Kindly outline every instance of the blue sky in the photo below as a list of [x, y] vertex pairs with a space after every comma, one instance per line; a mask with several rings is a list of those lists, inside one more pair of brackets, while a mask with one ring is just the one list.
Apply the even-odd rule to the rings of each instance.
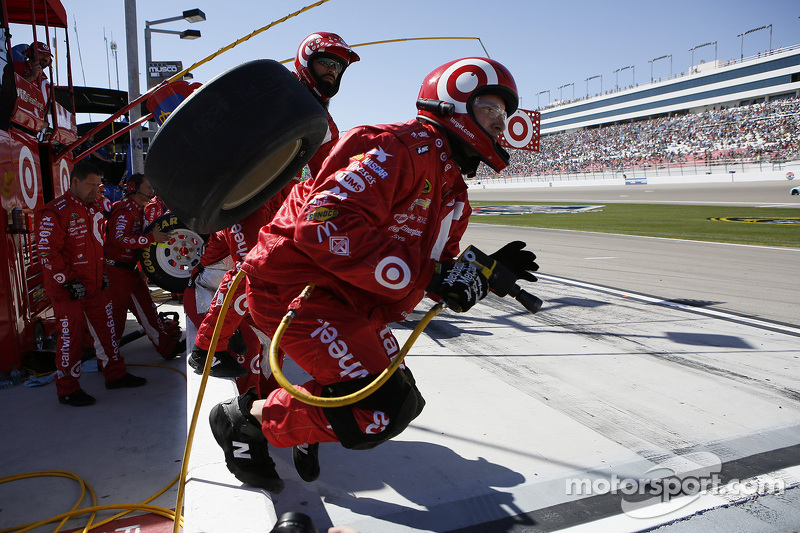
[[[717, 40], [717, 59], [726, 60], [750, 56], [769, 49], [770, 29], [759, 30], [740, 38], [742, 32], [772, 24], [772, 47], [800, 45], [800, 3], [795, 0], [767, 0], [757, 3], [739, 0], [674, 0], [670, 2], [574, 0], [569, 2], [525, 0], [500, 0], [481, 2], [470, 0], [332, 0], [273, 27], [193, 71], [195, 81], [204, 82], [234, 66], [256, 58], [291, 59], [301, 39], [315, 31], [336, 31], [351, 45], [379, 40], [425, 37], [479, 37], [490, 56], [506, 65], [514, 73], [524, 108], [533, 109], [554, 99], [586, 96], [588, 77], [602, 76], [602, 88], [649, 82], [652, 65], [654, 77], [670, 76], [670, 58], [647, 62], [671, 54], [672, 72], [677, 75], [690, 69], [692, 47]], [[332, 101], [330, 110], [341, 130], [362, 124], [404, 121], [415, 117], [414, 103], [423, 77], [433, 69], [451, 59], [486, 54], [477, 40], [431, 40], [357, 47], [362, 60], [346, 71], [339, 94]], [[140, 72], [144, 72], [144, 21], [171, 17], [196, 7], [204, 11], [208, 20], [193, 25], [181, 20], [154, 27], [169, 30], [197, 29], [203, 33], [199, 40], [181, 40], [175, 35], [153, 34], [152, 42], [153, 60], [180, 60], [187, 67], [234, 41], [315, 1], [305, 0], [137, 0]], [[75, 84], [117, 88], [117, 64], [120, 89], [128, 90], [124, 0], [62, 0], [69, 16], [69, 33]], [[705, 46], [694, 51], [695, 63], [714, 60], [714, 46]], [[600, 92], [600, 77], [588, 81], [589, 93]], [[118, 59], [116, 65], [109, 49], [112, 40], [118, 44]], [[15, 44], [26, 38], [22, 32], [13, 36]], [[617, 68], [630, 67], [615, 74]]]

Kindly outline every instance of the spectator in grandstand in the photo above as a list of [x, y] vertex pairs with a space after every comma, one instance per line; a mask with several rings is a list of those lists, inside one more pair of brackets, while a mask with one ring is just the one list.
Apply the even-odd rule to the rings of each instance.
[[[612, 171], [647, 165], [676, 165], [693, 163], [714, 164], [724, 160], [735, 161], [762, 159], [798, 155], [798, 139], [800, 135], [800, 100], [792, 98], [731, 108], [715, 109], [700, 113], [660, 118], [551, 135], [542, 138], [540, 152], [512, 151], [511, 163], [504, 175], [536, 175], [554, 173], [573, 173], [597, 171]], [[479, 177], [488, 177], [489, 172], [482, 168]]]
[[[504, 129], [506, 116], [517, 110], [519, 98], [511, 72], [495, 60], [475, 57], [452, 61], [435, 69], [424, 79], [417, 102], [417, 119], [404, 123], [353, 128], [335, 146], [314, 179], [294, 188], [270, 224], [260, 231], [258, 244], [248, 255], [242, 266], [248, 277], [247, 305], [257, 325], [272, 337], [291, 302], [302, 307], [281, 339], [281, 348], [313, 378], [298, 389], [316, 396], [339, 397], [361, 389], [389, 366], [400, 347], [387, 324], [405, 318], [426, 294], [444, 301], [455, 312], [465, 312], [487, 294], [488, 282], [472, 263], [458, 261], [459, 244], [471, 212], [463, 175], [473, 176], [481, 160], [499, 172], [507, 166], [509, 156], [496, 140]], [[310, 482], [319, 476], [318, 443], [337, 442], [350, 449], [370, 449], [400, 434], [425, 406], [410, 370], [402, 364], [387, 382], [367, 399], [349, 406], [323, 409], [300, 402], [283, 389], [274, 390], [263, 401], [250, 391], [213, 407], [210, 418], [213, 434], [224, 451], [228, 468], [243, 482], [278, 494], [285, 487], [269, 455], [268, 444], [278, 447], [298, 447], [310, 443], [300, 462], [292, 451], [300, 478]], [[502, 248], [494, 257], [523, 279], [534, 280], [535, 255], [520, 242]], [[317, 285], [308, 300], [297, 298], [312, 279]]]
[[80, 387], [83, 336], [88, 326], [105, 351], [107, 359], [102, 363], [106, 389], [143, 386], [147, 380], [128, 373], [119, 350], [112, 303], [108, 289], [108, 280], [104, 272], [102, 235], [105, 219], [94, 203], [102, 187], [100, 169], [83, 161], [76, 163], [71, 173], [70, 188], [66, 193], [45, 205], [35, 216], [38, 253], [44, 274], [44, 287], [52, 303], [59, 332], [56, 349], [56, 390], [60, 403], [73, 406], [87, 406], [95, 403], [95, 399]]

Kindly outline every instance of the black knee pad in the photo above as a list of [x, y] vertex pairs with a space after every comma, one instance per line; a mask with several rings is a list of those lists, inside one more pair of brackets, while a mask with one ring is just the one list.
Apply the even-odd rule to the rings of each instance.
[[[351, 405], [333, 408], [323, 408], [323, 411], [339, 441], [346, 449], [370, 449], [400, 434], [421, 412], [425, 405], [425, 401], [415, 384], [412, 373], [407, 369], [397, 369], [383, 385], [367, 397]], [[376, 411], [381, 411], [387, 415], [389, 422], [384, 431], [374, 434], [366, 434], [358, 426], [352, 411], [354, 407]], [[376, 374], [349, 381], [323, 386], [322, 397], [339, 397], [359, 391], [376, 379]]]

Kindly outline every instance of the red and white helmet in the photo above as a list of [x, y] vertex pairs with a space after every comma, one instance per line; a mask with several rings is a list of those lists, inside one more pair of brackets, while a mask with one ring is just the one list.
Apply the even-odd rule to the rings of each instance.
[[483, 94], [492, 94], [504, 99], [507, 115], [511, 116], [517, 110], [519, 99], [515, 80], [509, 71], [501, 64], [489, 58], [470, 57], [449, 62], [439, 67], [426, 76], [421, 87], [417, 103], [417, 118], [442, 127], [478, 153], [481, 160], [497, 172], [505, 168], [509, 161], [509, 154], [499, 144], [495, 137], [481, 127], [475, 118], [472, 108], [474, 98]]
[[343, 62], [345, 70], [351, 63], [358, 62], [360, 58], [338, 34], [327, 32], [318, 32], [307, 36], [301, 43], [298, 49], [295, 60], [295, 69], [300, 80], [322, 101], [326, 101], [337, 93], [344, 70], [338, 75], [334, 86], [326, 90], [319, 83], [313, 71], [309, 66], [310, 61], [316, 57], [328, 57]]
[[25, 54], [27, 58], [33, 60], [34, 56], [34, 49], [36, 54], [40, 57], [44, 56], [47, 57], [52, 57], [51, 49], [47, 44], [39, 41], [35, 41], [25, 50]]

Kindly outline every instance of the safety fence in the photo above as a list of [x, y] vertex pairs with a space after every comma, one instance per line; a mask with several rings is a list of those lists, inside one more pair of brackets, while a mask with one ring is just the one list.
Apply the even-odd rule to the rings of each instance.
[[786, 179], [793, 179], [796, 174], [800, 182], [800, 158], [788, 159], [784, 158], [767, 160], [731, 158], [723, 158], [705, 162], [701, 159], [690, 161], [663, 163], [645, 163], [621, 166], [614, 169], [593, 170], [589, 169], [581, 172], [572, 172], [557, 170], [533, 174], [527, 173], [503, 174], [491, 176], [480, 176], [468, 181], [468, 183], [480, 182], [505, 184], [538, 182], [545, 183], [559, 181], [598, 181], [619, 179], [630, 180], [653, 177], [696, 176], [709, 174], [764, 173], [785, 172]]

